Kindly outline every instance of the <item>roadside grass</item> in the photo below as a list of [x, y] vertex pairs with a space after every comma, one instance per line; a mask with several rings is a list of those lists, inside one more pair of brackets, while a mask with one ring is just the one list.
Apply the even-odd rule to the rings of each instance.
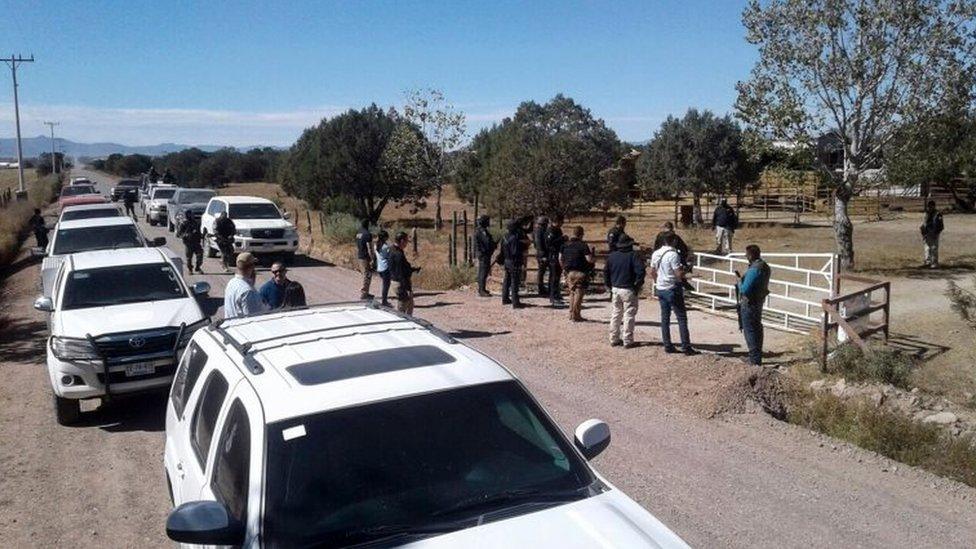
[[460, 265], [462, 266], [453, 266], [439, 265], [424, 268], [414, 276], [413, 282], [416, 287], [433, 290], [450, 290], [473, 285], [476, 280], [476, 268], [472, 266]]
[[859, 382], [870, 381], [889, 384], [902, 389], [910, 389], [909, 381], [913, 371], [917, 366], [916, 360], [893, 349], [879, 346], [872, 347], [869, 352], [865, 352], [855, 345], [850, 343], [845, 343], [836, 348], [827, 363], [828, 372], [839, 375], [851, 381]]
[[60, 184], [55, 176], [48, 176], [41, 179], [36, 179], [28, 185], [28, 200], [24, 202], [15, 202], [0, 211], [0, 268], [7, 266], [14, 260], [19, 252], [21, 243], [27, 233], [27, 223], [32, 214], [34, 208], [43, 208], [53, 200], [60, 188]]
[[971, 435], [953, 437], [938, 426], [920, 423], [906, 416], [860, 401], [846, 401], [828, 393], [814, 395], [810, 393], [790, 408], [788, 422], [844, 440], [908, 465], [917, 466], [948, 478], [976, 487], [976, 442]]

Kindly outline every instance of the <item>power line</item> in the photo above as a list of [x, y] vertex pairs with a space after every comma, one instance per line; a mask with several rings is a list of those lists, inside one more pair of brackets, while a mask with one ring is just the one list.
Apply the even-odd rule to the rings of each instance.
[[51, 135], [51, 153], [52, 173], [58, 174], [59, 172], [57, 165], [55, 149], [54, 127], [61, 124], [58, 122], [54, 122], [46, 121], [42, 123], [50, 127]]
[[13, 80], [17, 145], [18, 170], [19, 174], [19, 187], [18, 194], [19, 196], [26, 192], [23, 167], [23, 161], [20, 124], [17, 76], [17, 68], [20, 63], [28, 62], [30, 63], [34, 62], [34, 58], [32, 54], [28, 59], [20, 55], [12, 55], [7, 58], [0, 58], [3, 61], [11, 68]]

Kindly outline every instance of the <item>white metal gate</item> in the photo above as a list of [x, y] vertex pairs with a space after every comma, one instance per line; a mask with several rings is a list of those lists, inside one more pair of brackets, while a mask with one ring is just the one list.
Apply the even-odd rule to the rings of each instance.
[[[823, 323], [822, 299], [833, 297], [836, 293], [838, 261], [835, 254], [825, 253], [765, 253], [761, 255], [771, 269], [769, 293], [765, 301], [763, 324], [785, 330], [804, 333]], [[693, 275], [690, 280], [695, 290], [690, 292], [697, 302], [714, 311], [736, 307], [735, 286], [737, 280], [735, 271], [744, 274], [749, 264], [742, 253], [733, 253], [726, 256], [706, 253], [695, 253]]]

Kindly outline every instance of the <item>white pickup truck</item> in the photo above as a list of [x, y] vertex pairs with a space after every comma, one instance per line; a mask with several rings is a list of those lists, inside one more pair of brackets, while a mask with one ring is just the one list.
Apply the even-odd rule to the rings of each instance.
[[292, 259], [298, 247], [299, 239], [295, 226], [289, 222], [273, 202], [263, 198], [244, 196], [219, 196], [211, 199], [201, 218], [201, 226], [205, 239], [205, 246], [210, 257], [215, 257], [219, 249], [214, 237], [216, 220], [220, 213], [226, 212], [235, 225], [236, 231], [234, 242], [235, 253], [248, 252], [258, 255], [269, 254], [280, 254], [287, 261]]

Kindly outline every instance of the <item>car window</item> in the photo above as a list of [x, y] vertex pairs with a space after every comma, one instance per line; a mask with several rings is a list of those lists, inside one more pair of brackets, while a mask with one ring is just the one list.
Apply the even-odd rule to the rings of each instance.
[[193, 341], [184, 353], [178, 370], [174, 378], [171, 393], [171, 397], [177, 417], [182, 419], [183, 414], [188, 397], [192, 392], [196, 382], [203, 368], [207, 364], [208, 355]]
[[92, 186], [84, 185], [79, 185], [77, 186], [72, 186], [66, 187], [61, 191], [61, 196], [65, 197], [70, 196], [75, 196], [89, 194], [94, 194], [94, 189]]
[[72, 210], [64, 211], [59, 221], [66, 221], [86, 219], [110, 217], [121, 217], [123, 214], [115, 207], [106, 207], [106, 208]]
[[206, 202], [214, 195], [214, 191], [200, 190], [194, 191], [183, 191], [177, 194], [177, 199], [180, 204], [196, 204]]
[[152, 199], [157, 199], [162, 200], [171, 198], [175, 193], [177, 189], [167, 188], [159, 188], [154, 190], [152, 195]]
[[62, 306], [63, 310], [78, 309], [186, 298], [187, 294], [178, 276], [168, 263], [149, 263], [142, 264], [72, 271], [67, 278]]
[[225, 203], [221, 201], [217, 201], [216, 203], [215, 201], [215, 213], [220, 213], [226, 211], [226, 205]]
[[199, 464], [203, 469], [210, 446], [217, 417], [228, 389], [228, 382], [216, 369], [208, 377], [201, 396], [197, 402], [191, 424], [191, 444]]
[[96, 250], [141, 247], [145, 246], [145, 242], [139, 234], [135, 226], [131, 224], [119, 225], [66, 229], [58, 230], [54, 241], [53, 255], [61, 255]]
[[235, 400], [230, 409], [216, 451], [211, 484], [211, 488], [217, 499], [227, 507], [231, 515], [244, 523], [247, 506], [248, 496], [250, 445], [250, 427], [248, 417], [244, 406], [240, 400]]
[[268, 203], [241, 203], [231, 205], [228, 215], [233, 219], [281, 219], [281, 213], [274, 204]]

